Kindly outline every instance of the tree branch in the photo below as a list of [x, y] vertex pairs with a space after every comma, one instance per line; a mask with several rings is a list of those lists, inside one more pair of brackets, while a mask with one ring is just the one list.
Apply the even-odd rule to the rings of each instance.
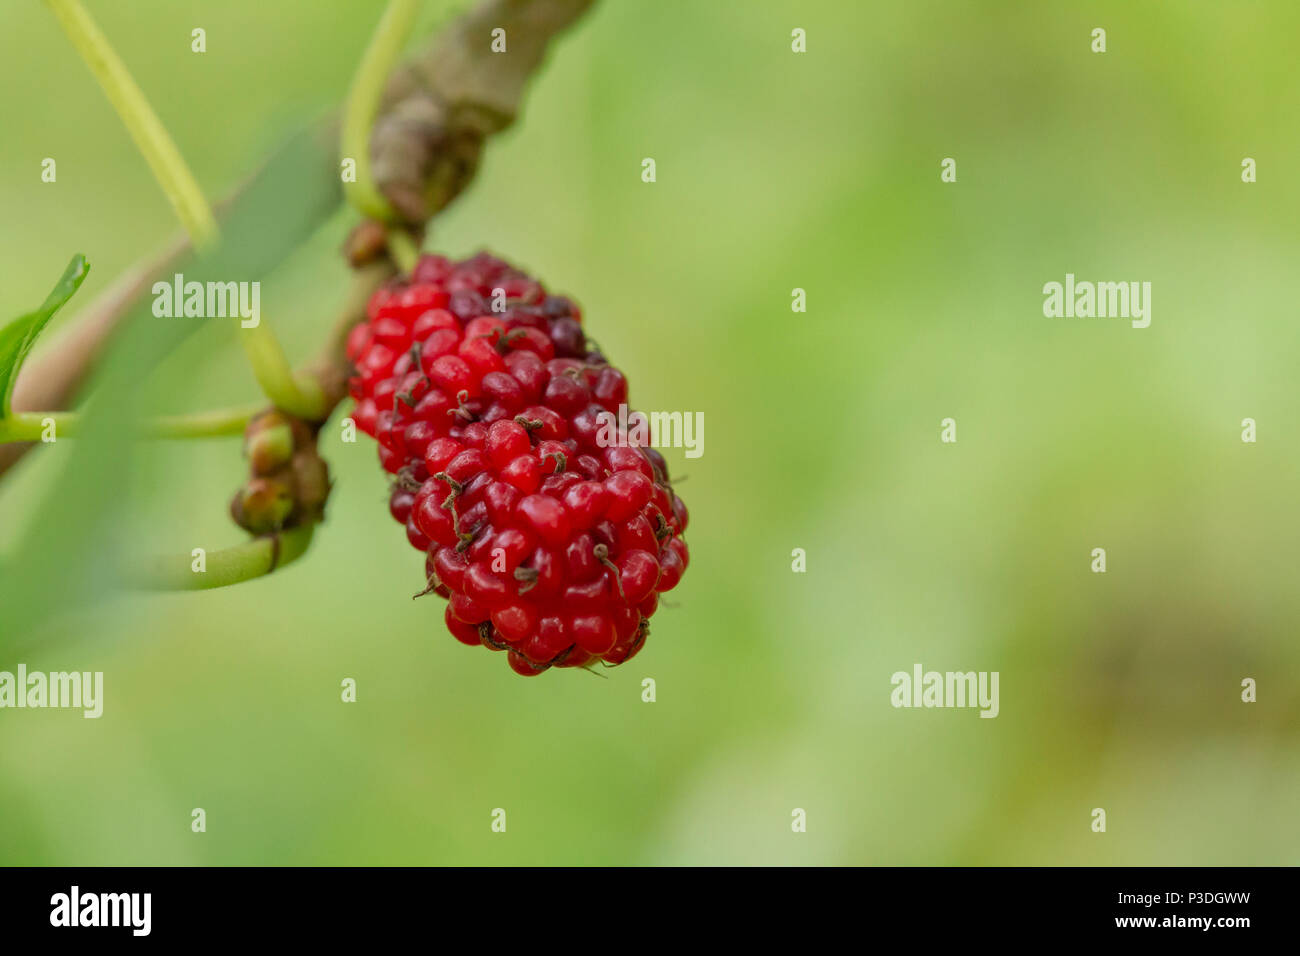
[[[427, 52], [394, 73], [383, 99], [371, 142], [374, 177], [397, 211], [410, 224], [420, 226], [454, 199], [466, 186], [477, 169], [485, 139], [509, 126], [518, 112], [526, 83], [541, 63], [552, 37], [566, 28], [591, 6], [594, 0], [485, 0], [445, 29]], [[492, 30], [505, 30], [506, 53], [492, 53]]]

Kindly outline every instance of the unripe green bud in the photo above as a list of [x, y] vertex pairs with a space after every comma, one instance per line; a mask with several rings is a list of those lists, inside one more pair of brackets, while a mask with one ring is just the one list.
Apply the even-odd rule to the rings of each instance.
[[292, 459], [295, 444], [293, 431], [288, 423], [279, 423], [249, 431], [245, 443], [245, 451], [250, 461], [254, 475], [267, 476], [277, 471]]
[[231, 505], [231, 513], [236, 523], [254, 534], [261, 534], [281, 529], [294, 509], [294, 497], [292, 488], [286, 476], [268, 477], [254, 477], [235, 495]]

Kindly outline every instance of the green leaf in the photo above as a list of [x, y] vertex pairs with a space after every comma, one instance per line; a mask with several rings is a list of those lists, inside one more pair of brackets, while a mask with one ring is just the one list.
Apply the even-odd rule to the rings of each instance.
[[20, 368], [30, 352], [39, 334], [53, 316], [75, 293], [89, 271], [89, 264], [81, 253], [71, 259], [64, 273], [44, 302], [38, 309], [19, 318], [0, 329], [0, 419], [8, 417], [12, 410], [12, 396]]

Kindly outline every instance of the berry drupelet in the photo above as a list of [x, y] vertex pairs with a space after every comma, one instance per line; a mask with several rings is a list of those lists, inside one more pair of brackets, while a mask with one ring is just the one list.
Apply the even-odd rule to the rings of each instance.
[[522, 675], [602, 661], [615, 665], [633, 657], [643, 645], [660, 594], [675, 587], [690, 560], [684, 538], [688, 510], [672, 489], [663, 457], [619, 429], [619, 406], [627, 404], [628, 380], [587, 342], [579, 309], [570, 299], [547, 294], [540, 283], [495, 257], [482, 253], [456, 264], [441, 256], [422, 256], [409, 277], [378, 290], [368, 303], [368, 320], [351, 331], [346, 350], [357, 372], [349, 384], [357, 427], [377, 439], [382, 467], [395, 476], [389, 507], [415, 549], [426, 553], [427, 589], [447, 599], [446, 627], [461, 642], [506, 651], [510, 666]]

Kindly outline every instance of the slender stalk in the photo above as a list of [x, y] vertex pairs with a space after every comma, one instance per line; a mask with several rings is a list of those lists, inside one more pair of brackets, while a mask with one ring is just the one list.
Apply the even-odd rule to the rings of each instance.
[[316, 525], [307, 524], [280, 533], [254, 538], [240, 545], [206, 553], [205, 558], [205, 571], [194, 571], [194, 556], [190, 554], [168, 555], [145, 560], [129, 566], [124, 573], [127, 585], [148, 590], [199, 590], [219, 588], [247, 581], [270, 573], [296, 560], [306, 552], [311, 542]]
[[[253, 405], [146, 419], [139, 423], [139, 434], [145, 438], [168, 439], [207, 438], [242, 434], [252, 417], [265, 409], [264, 404]], [[0, 443], [40, 441], [46, 431], [48, 423], [53, 423], [55, 439], [79, 437], [83, 420], [79, 412], [21, 412], [0, 421]]]
[[142, 423], [142, 431], [146, 437], [165, 439], [204, 438], [239, 435], [244, 432], [252, 418], [264, 410], [264, 405], [260, 404], [197, 413], [158, 417]]
[[47, 430], [47, 422], [52, 422], [54, 426], [54, 438], [63, 437], [75, 433], [80, 417], [77, 413], [57, 412], [36, 413], [17, 413], [0, 420], [0, 443], [40, 441]]
[[395, 219], [391, 205], [375, 183], [371, 172], [370, 139], [374, 119], [386, 83], [414, 22], [419, 5], [418, 0], [390, 0], [360, 61], [345, 106], [341, 137], [342, 157], [355, 160], [355, 182], [345, 183], [345, 193], [350, 203], [365, 216], [385, 222]]
[[237, 328], [237, 334], [256, 378], [263, 392], [273, 405], [297, 417], [313, 422], [322, 420], [328, 413], [328, 407], [320, 385], [309, 376], [295, 374], [274, 333], [266, 326], [260, 324], [254, 328]]
[[79, 0], [46, 0], [62, 27], [121, 118], [183, 225], [200, 248], [215, 244], [219, 236], [216, 220], [198, 185], [176, 146], [131, 75]]
[[387, 232], [387, 246], [390, 257], [402, 273], [409, 275], [414, 268], [419, 258], [419, 246], [410, 233], [403, 228], [390, 228]]

